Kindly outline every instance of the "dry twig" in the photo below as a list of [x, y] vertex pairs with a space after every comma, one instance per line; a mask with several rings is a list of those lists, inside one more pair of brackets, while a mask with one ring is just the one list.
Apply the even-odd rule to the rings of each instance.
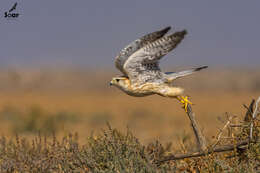
[[203, 151], [207, 150], [207, 146], [205, 137], [202, 132], [195, 118], [195, 114], [193, 112], [190, 104], [188, 104], [187, 109], [187, 114], [189, 118], [190, 119], [194, 134], [195, 134], [196, 139], [199, 151]]
[[249, 144], [249, 140], [244, 140], [237, 143], [238, 144], [234, 144], [219, 146], [211, 150], [198, 152], [183, 154], [181, 154], [171, 155], [157, 162], [160, 163], [167, 161], [174, 160], [178, 160], [186, 158], [199, 157], [211, 154], [211, 153], [220, 152], [232, 151], [239, 148]]
[[215, 143], [213, 144], [213, 148], [218, 144], [224, 131], [230, 124], [232, 120], [235, 116], [228, 116], [228, 120], [222, 129], [220, 129], [220, 130]]
[[252, 118], [252, 116], [254, 108], [255, 103], [255, 99], [253, 99], [248, 108], [245, 104], [243, 105], [247, 110], [247, 111], [245, 115], [244, 120], [246, 122], [250, 122], [250, 121]]
[[255, 108], [253, 113], [252, 116], [252, 120], [250, 126], [250, 139], [251, 141], [253, 137], [253, 133], [254, 121], [255, 120], [257, 115], [258, 115], [259, 111], [258, 113], [258, 105], [260, 101], [260, 97], [259, 97], [256, 102], [255, 104]]
[[[244, 105], [247, 109], [247, 112], [244, 119], [245, 122], [249, 122], [251, 118], [251, 121], [252, 119], [250, 126], [250, 138], [245, 140], [239, 141], [237, 143], [233, 144], [226, 145], [216, 146], [219, 142], [219, 140], [224, 137], [221, 137], [223, 133], [223, 132], [226, 128], [230, 126], [237, 127], [243, 127], [248, 125], [241, 125], [231, 124], [231, 120], [235, 117], [233, 116], [228, 117], [228, 120], [224, 126], [220, 131], [218, 135], [217, 139], [213, 147], [207, 148], [206, 142], [205, 138], [200, 129], [195, 119], [195, 115], [192, 110], [191, 106], [188, 104], [187, 114], [191, 122], [192, 127], [195, 135], [198, 146], [200, 151], [198, 152], [189, 153], [183, 154], [174, 154], [166, 157], [156, 162], [160, 164], [167, 161], [184, 159], [186, 158], [199, 157], [207, 155], [214, 153], [221, 152], [233, 151], [237, 149], [244, 149], [248, 145], [251, 143], [256, 143], [260, 142], [260, 141], [256, 141], [252, 140], [253, 126], [254, 128], [253, 121], [258, 119], [256, 117], [260, 112], [258, 109], [258, 105], [260, 101], [260, 96], [256, 102], [253, 100], [250, 105], [249, 108]], [[253, 109], [253, 106], [255, 102], [255, 109]]]

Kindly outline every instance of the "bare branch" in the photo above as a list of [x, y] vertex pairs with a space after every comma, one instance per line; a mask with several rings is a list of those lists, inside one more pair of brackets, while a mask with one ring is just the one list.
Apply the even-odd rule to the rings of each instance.
[[[231, 124], [231, 122], [234, 117], [235, 116], [230, 116], [222, 129], [221, 128], [217, 138], [217, 139], [213, 147], [211, 147], [207, 148], [205, 138], [200, 129], [195, 119], [195, 115], [192, 111], [192, 107], [188, 104], [187, 114], [189, 117], [196, 139], [198, 146], [200, 150], [199, 152], [188, 153], [184, 154], [173, 154], [164, 158], [156, 163], [160, 164], [167, 161], [184, 159], [186, 158], [199, 157], [219, 152], [224, 152], [233, 151], [237, 149], [244, 149], [251, 143], [255, 143], [260, 142], [260, 141], [253, 141], [251, 136], [249, 139], [243, 140], [233, 144], [226, 145], [216, 146], [221, 138], [231, 139], [235, 139], [232, 137], [221, 137], [223, 133], [224, 130], [228, 127], [245, 127], [249, 125], [243, 124]], [[251, 119], [251, 123], [250, 134], [252, 136], [253, 126], [254, 128], [253, 120], [257, 120], [257, 116], [260, 112], [258, 109], [258, 105], [260, 101], [260, 97], [259, 97], [256, 102], [253, 100], [248, 108], [244, 105], [247, 109], [247, 112], [244, 119], [245, 122], [250, 122]], [[253, 107], [255, 103], [255, 106], [255, 110]]]
[[250, 104], [248, 108], [246, 105], [242, 105], [247, 109], [246, 115], [245, 113], [244, 121], [246, 122], [250, 122], [250, 121], [252, 118], [253, 111], [255, 102], [255, 100], [253, 99]]
[[207, 146], [205, 137], [202, 132], [196, 120], [195, 119], [195, 114], [193, 112], [190, 104], [188, 104], [187, 109], [187, 114], [191, 122], [191, 125], [193, 129], [193, 131], [195, 135], [199, 151], [203, 151], [207, 150]]
[[249, 125], [235, 124], [231, 124], [228, 126], [233, 127], [238, 127], [243, 128], [244, 127], [248, 127]]
[[253, 113], [252, 116], [252, 120], [250, 126], [250, 140], [252, 140], [253, 136], [253, 132], [254, 120], [259, 112], [258, 111], [258, 105], [260, 101], [260, 97], [259, 97], [256, 102], [255, 104], [255, 108]]
[[259, 97], [256, 102], [255, 105], [255, 107], [252, 117], [254, 120], [259, 112], [258, 108], [260, 100], [260, 97]]
[[208, 155], [215, 152], [223, 152], [232, 151], [236, 149], [241, 149], [239, 148], [249, 144], [249, 140], [244, 140], [234, 144], [220, 146], [208, 151], [197, 152], [184, 154], [177, 154], [168, 156], [163, 159], [157, 162], [160, 163], [172, 160], [178, 160], [186, 158], [199, 157], [203, 156]]

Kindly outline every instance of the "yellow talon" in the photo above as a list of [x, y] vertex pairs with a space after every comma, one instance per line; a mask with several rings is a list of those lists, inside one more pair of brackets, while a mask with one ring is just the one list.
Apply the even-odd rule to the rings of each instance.
[[177, 97], [177, 98], [183, 105], [184, 110], [185, 108], [185, 112], [187, 112], [187, 108], [188, 104], [191, 104], [192, 106], [192, 102], [188, 100], [188, 96], [182, 97], [184, 96]]

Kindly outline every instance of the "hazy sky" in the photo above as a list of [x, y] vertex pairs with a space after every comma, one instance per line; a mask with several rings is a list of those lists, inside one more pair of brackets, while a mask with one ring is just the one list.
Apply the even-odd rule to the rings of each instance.
[[[260, 65], [260, 59], [259, 55], [260, 45], [260, 1], [230, 0], [221, 0], [215, 1], [203, 0], [181, 0], [177, 1], [171, 0], [166, 1], [152, 0], [139, 0], [119, 1], [107, 0], [101, 1], [79, 0], [75, 1], [71, 0], [0, 0], [0, 63], [2, 66], [9, 65], [56, 65], [88, 65], [92, 67], [104, 66], [113, 67], [114, 63], [113, 60], [118, 51], [130, 42], [145, 34], [162, 28], [169, 25], [176, 29], [188, 29], [188, 35], [175, 51], [172, 52], [163, 59], [163, 64], [171, 66], [224, 65], [226, 66], [235, 65]], [[17, 9], [12, 12], [21, 14], [16, 20], [8, 20], [4, 17], [4, 13], [12, 7], [18, 1]]]

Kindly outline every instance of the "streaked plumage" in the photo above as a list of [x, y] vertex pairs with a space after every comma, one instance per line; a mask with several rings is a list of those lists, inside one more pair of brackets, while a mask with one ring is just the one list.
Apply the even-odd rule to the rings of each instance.
[[119, 53], [115, 60], [115, 66], [123, 73], [123, 77], [117, 77], [113, 78], [110, 84], [114, 85], [128, 94], [134, 96], [144, 96], [154, 94], [156, 94], [167, 97], [177, 97], [183, 94], [183, 89], [178, 87], [171, 86], [172, 81], [176, 79], [193, 73], [194, 72], [208, 67], [206, 66], [192, 69], [174, 73], [175, 72], [165, 73], [161, 71], [159, 65], [159, 61], [163, 56], [167, 54], [175, 48], [184, 38], [187, 33], [186, 30], [176, 32], [172, 34], [166, 35], [166, 33], [170, 30], [170, 26], [163, 29], [146, 35], [134, 41], [127, 46], [123, 49]]

